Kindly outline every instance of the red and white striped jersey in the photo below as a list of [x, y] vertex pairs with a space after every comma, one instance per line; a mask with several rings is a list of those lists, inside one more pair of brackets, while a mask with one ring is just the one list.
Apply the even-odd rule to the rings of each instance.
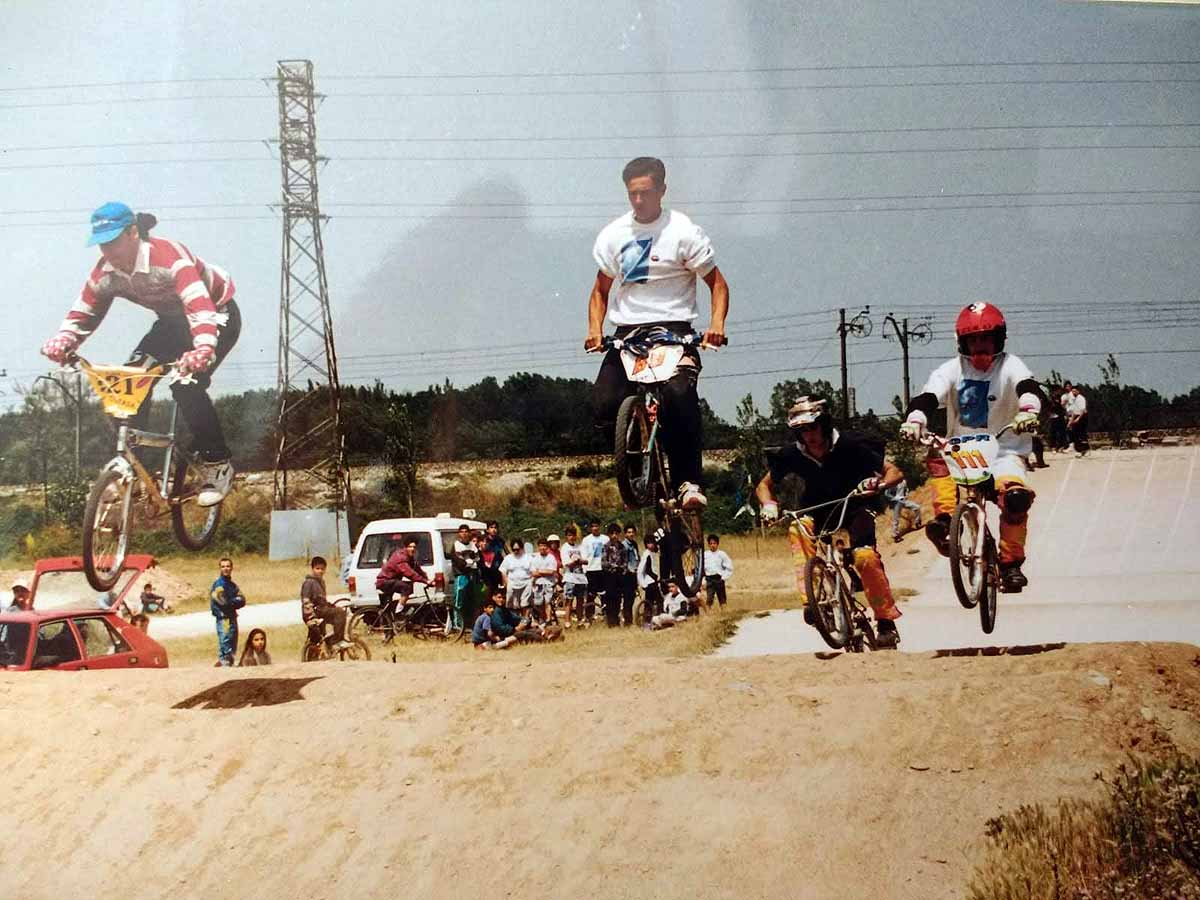
[[140, 242], [137, 259], [132, 273], [121, 272], [102, 257], [91, 272], [79, 296], [61, 325], [61, 330], [78, 335], [82, 341], [94, 331], [107, 313], [114, 297], [122, 297], [153, 312], [160, 317], [186, 317], [193, 339], [193, 347], [216, 346], [218, 326], [225, 324], [227, 316], [222, 310], [235, 294], [234, 283], [227, 272], [194, 256], [183, 244], [165, 239], [152, 237]]

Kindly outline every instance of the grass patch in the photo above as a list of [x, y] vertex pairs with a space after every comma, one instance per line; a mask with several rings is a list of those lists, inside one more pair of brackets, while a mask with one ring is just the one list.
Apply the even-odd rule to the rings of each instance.
[[1024, 806], [987, 822], [988, 856], [972, 876], [968, 896], [972, 900], [1050, 900], [1060, 898], [1089, 898], [1093, 900], [1150, 900], [1154, 898], [1200, 898], [1200, 759], [1177, 754], [1164, 761], [1135, 761], [1121, 766], [1111, 781], [1098, 776], [1107, 790], [1107, 797], [1098, 801], [1060, 800], [1054, 812], [1041, 805]]
[[[233, 578], [251, 604], [298, 598], [300, 587], [309, 570], [306, 560], [269, 561], [266, 554], [233, 554], [234, 565]], [[219, 554], [204, 553], [159, 558], [160, 565], [174, 578], [187, 583], [191, 592], [177, 598], [173, 596], [167, 598], [177, 606], [177, 612], [195, 612], [209, 609], [208, 590], [218, 575]], [[336, 593], [345, 588], [337, 581], [337, 562], [333, 562], [333, 574], [326, 573], [326, 584], [331, 592]]]

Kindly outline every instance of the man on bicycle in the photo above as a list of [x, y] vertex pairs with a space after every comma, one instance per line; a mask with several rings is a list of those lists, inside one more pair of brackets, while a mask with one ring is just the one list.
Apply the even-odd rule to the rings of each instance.
[[[1036, 495], [1026, 484], [1027, 461], [1043, 400], [1043, 391], [1028, 368], [1017, 356], [1005, 352], [1006, 322], [1000, 310], [988, 302], [977, 302], [962, 309], [955, 323], [959, 354], [934, 370], [920, 394], [912, 398], [900, 435], [916, 442], [925, 434], [929, 418], [940, 406], [947, 409], [947, 437], [984, 431], [996, 434], [1007, 425], [1012, 429], [998, 439], [999, 454], [992, 468], [1001, 512], [999, 546], [1002, 591], [1019, 592], [1029, 582], [1021, 570], [1024, 561], [1029, 510]], [[957, 503], [957, 489], [940, 454], [931, 453], [928, 462], [935, 518], [926, 528], [926, 534], [943, 556], [948, 556], [949, 521]]]
[[[401, 594], [401, 603], [405, 603], [412, 594], [416, 583], [431, 584], [417, 560], [418, 540], [410, 538], [390, 556], [378, 573], [376, 580], [376, 589], [380, 596], [380, 614], [385, 619], [393, 618], [395, 612], [393, 600], [395, 594]], [[403, 540], [403, 535], [395, 535], [394, 540]]]
[[[191, 376], [190, 382], [173, 384], [171, 390], [193, 435], [194, 447], [204, 465], [204, 480], [196, 500], [201, 507], [219, 504], [229, 492], [233, 476], [230, 453], [208, 391], [212, 374], [234, 346], [240, 334], [241, 318], [234, 296], [234, 282], [224, 270], [195, 256], [183, 244], [147, 235], [155, 217], [144, 214], [137, 215], [124, 203], [108, 202], [92, 213], [89, 246], [100, 245], [101, 257], [91, 271], [80, 294], [55, 335], [45, 343], [40, 352], [61, 366], [97, 328], [118, 296], [154, 312], [158, 318], [133, 351], [128, 364], [140, 366], [177, 362], [179, 374]], [[149, 393], [131, 424], [141, 428], [149, 410]]]
[[[876, 544], [875, 519], [881, 507], [880, 492], [903, 479], [901, 471], [884, 458], [883, 447], [860, 433], [835, 429], [823, 399], [802, 397], [788, 410], [788, 425], [795, 442], [770, 458], [768, 471], [756, 488], [763, 520], [769, 524], [780, 517], [774, 488], [788, 474], [798, 475], [804, 482], [804, 503], [812, 506], [841, 499], [853, 492], [843, 523], [849, 534], [855, 569], [877, 622], [877, 643], [894, 647], [900, 641], [895, 622], [900, 616]], [[836, 504], [815, 512], [821, 529], [835, 525], [842, 510]], [[800, 531], [804, 556], [811, 557], [815, 551], [811, 519], [806, 518]], [[814, 612], [805, 603], [805, 622], [815, 624]]]
[[[597, 238], [592, 252], [599, 269], [589, 300], [586, 351], [597, 351], [601, 346], [605, 316], [615, 327], [616, 337], [623, 337], [639, 326], [658, 325], [680, 334], [689, 333], [697, 316], [696, 279], [701, 277], [711, 290], [711, 316], [701, 347], [719, 347], [724, 343], [725, 321], [729, 305], [729, 289], [715, 262], [713, 248], [706, 233], [681, 212], [661, 207], [666, 190], [665, 165], [657, 158], [639, 157], [626, 164], [622, 175], [632, 210], [604, 227]], [[675, 376], [663, 385], [662, 419], [673, 489], [678, 492], [684, 508], [702, 509], [707, 503], [700, 489], [701, 475], [702, 422], [696, 385], [701, 366], [698, 350], [689, 347]], [[592, 392], [595, 422], [611, 435], [620, 404], [631, 391], [618, 351], [612, 350], [604, 357]]]

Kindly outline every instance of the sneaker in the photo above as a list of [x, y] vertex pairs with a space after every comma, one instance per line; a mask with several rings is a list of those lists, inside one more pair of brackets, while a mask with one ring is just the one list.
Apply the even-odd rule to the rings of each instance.
[[925, 527], [925, 533], [928, 538], [943, 557], [949, 557], [949, 548], [948, 537], [951, 518], [946, 514], [940, 514]]
[[200, 507], [208, 507], [216, 505], [222, 502], [229, 492], [234, 474], [234, 470], [230, 462], [227, 460], [220, 462], [203, 463], [202, 468], [204, 482], [198, 492], [197, 502]]
[[682, 508], [686, 510], [703, 510], [707, 504], [707, 500], [704, 494], [700, 491], [699, 486], [691, 482], [683, 482], [679, 488], [679, 495]]
[[1021, 563], [1001, 564], [1001, 579], [1000, 590], [1005, 593], [1019, 593], [1028, 584], [1028, 580], [1021, 570]]
[[900, 637], [896, 626], [893, 621], [885, 619], [877, 620], [876, 627], [876, 644], [878, 648], [885, 649], [894, 649], [900, 641]]
[[344, 651], [353, 649], [355, 645], [351, 641], [341, 640], [334, 645], [333, 649], [337, 651]]

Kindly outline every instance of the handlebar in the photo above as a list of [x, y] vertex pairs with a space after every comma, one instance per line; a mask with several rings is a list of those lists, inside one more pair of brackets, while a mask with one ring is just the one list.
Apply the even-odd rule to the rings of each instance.
[[[937, 450], [941, 450], [948, 445], [950, 439], [932, 432], [928, 432], [917, 441], [923, 446], [930, 446]], [[1006, 433], [1012, 430], [1011, 423], [1006, 425], [993, 435], [997, 440]]]
[[[603, 336], [599, 345], [586, 351], [590, 353], [612, 350], [627, 350], [638, 356], [644, 356], [652, 346], [673, 345], [687, 347], [698, 346], [704, 349], [715, 349], [714, 345], [705, 342], [703, 335], [693, 332], [679, 334], [664, 328], [656, 328], [648, 331], [635, 330], [622, 339], [613, 335]], [[727, 336], [722, 336], [720, 347], [729, 344]]]

